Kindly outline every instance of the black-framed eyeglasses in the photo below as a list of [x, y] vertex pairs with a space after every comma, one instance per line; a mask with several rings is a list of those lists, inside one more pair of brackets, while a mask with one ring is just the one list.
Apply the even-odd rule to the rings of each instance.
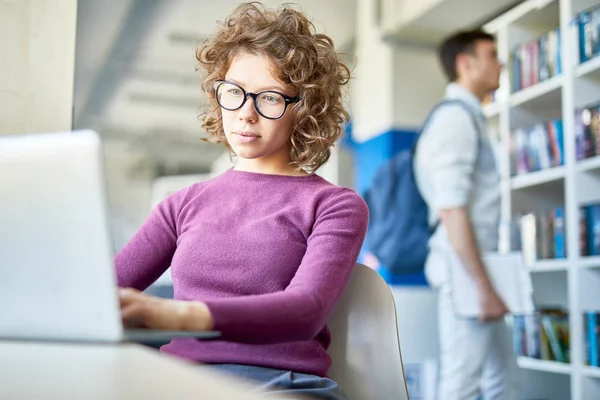
[[291, 97], [277, 91], [269, 90], [261, 91], [257, 93], [248, 92], [238, 84], [222, 80], [217, 80], [214, 84], [215, 93], [217, 101], [221, 108], [226, 110], [233, 111], [240, 109], [250, 96], [254, 101], [254, 106], [257, 112], [265, 118], [273, 120], [281, 118], [284, 114], [289, 104], [299, 102], [300, 96]]

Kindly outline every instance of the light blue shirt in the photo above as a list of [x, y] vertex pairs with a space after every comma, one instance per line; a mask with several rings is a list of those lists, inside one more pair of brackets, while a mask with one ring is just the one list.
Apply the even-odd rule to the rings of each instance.
[[[464, 207], [468, 209], [477, 242], [481, 251], [496, 251], [498, 246], [498, 234], [500, 211], [500, 179], [493, 148], [487, 134], [486, 122], [479, 99], [465, 88], [455, 83], [447, 85], [446, 99], [460, 99], [470, 106], [477, 119], [480, 131], [484, 134], [479, 138], [471, 116], [459, 105], [445, 105], [437, 110], [422, 133], [417, 146], [415, 157], [415, 176], [417, 184], [430, 210], [430, 224], [437, 222], [440, 210]], [[427, 276], [432, 284], [444, 282], [446, 268], [439, 266], [446, 263], [444, 254], [450, 247], [445, 228], [441, 224], [429, 242], [431, 250], [426, 269]]]

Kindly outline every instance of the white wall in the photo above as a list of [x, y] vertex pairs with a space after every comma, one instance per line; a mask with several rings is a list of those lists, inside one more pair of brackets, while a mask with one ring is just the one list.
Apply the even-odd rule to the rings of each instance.
[[[381, 29], [377, 24], [376, 12], [377, 0], [359, 0], [356, 47], [358, 62], [352, 88], [353, 139], [358, 142], [364, 142], [392, 129], [409, 130], [418, 130], [434, 104], [443, 96], [446, 84], [434, 47], [419, 47], [404, 45], [395, 45], [388, 41], [384, 41]], [[394, 286], [392, 289], [397, 307], [399, 333], [404, 362], [408, 365], [418, 365], [427, 361], [436, 360], [439, 352], [437, 338], [437, 295], [427, 287], [418, 287]], [[416, 2], [396, 0], [403, 7], [414, 7], [415, 14], [423, 7], [427, 6], [435, 0], [420, 5]]]
[[417, 18], [444, 0], [422, 0], [418, 1], [412, 0], [382, 0], [386, 12], [383, 16], [384, 22], [386, 26], [393, 26], [405, 24]]
[[105, 165], [105, 179], [107, 183], [108, 199], [111, 219], [110, 223], [113, 242], [113, 250], [116, 252], [121, 249], [128, 240], [137, 230], [148, 216], [151, 210], [153, 182], [155, 175], [153, 165], [143, 153], [137, 152], [129, 147], [125, 141], [104, 141]]
[[77, 0], [0, 0], [0, 70], [0, 134], [13, 134], [69, 130], [71, 126], [72, 111], [77, 5]]
[[437, 54], [432, 48], [397, 47], [394, 52], [394, 110], [393, 123], [395, 127], [400, 128], [420, 127], [431, 109], [443, 95], [447, 82], [438, 59]]
[[434, 47], [413, 47], [406, 45], [395, 45], [390, 42], [384, 42], [382, 33], [377, 21], [376, 12], [376, 2], [372, 0], [358, 0], [359, 4], [358, 8], [356, 50], [358, 60], [351, 92], [353, 127], [354, 139], [358, 142], [363, 142], [391, 129], [417, 129], [421, 125], [432, 106], [443, 94], [446, 83]]
[[376, 7], [374, 0], [358, 0], [356, 44], [355, 53], [357, 57], [357, 63], [351, 88], [351, 107], [354, 139], [360, 142], [365, 141], [390, 128], [393, 124], [392, 120], [393, 112], [393, 52], [389, 46], [381, 42], [379, 30], [377, 26]]

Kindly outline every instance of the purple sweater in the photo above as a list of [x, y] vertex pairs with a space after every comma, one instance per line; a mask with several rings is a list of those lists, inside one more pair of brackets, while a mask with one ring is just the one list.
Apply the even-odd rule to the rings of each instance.
[[204, 363], [229, 363], [262, 366], [325, 376], [332, 362], [326, 352], [330, 342], [330, 334], [326, 323], [347, 284], [364, 239], [368, 222], [368, 210], [366, 204], [353, 190], [333, 185], [316, 175], [300, 177], [262, 174], [229, 170], [215, 179], [193, 185], [170, 196], [159, 204], [139, 230], [116, 256], [116, 266], [119, 286], [145, 290], [171, 265], [175, 299], [206, 302], [214, 320], [214, 329], [222, 332], [222, 341], [201, 341], [191, 338], [175, 339], [160, 350], [180, 357]]

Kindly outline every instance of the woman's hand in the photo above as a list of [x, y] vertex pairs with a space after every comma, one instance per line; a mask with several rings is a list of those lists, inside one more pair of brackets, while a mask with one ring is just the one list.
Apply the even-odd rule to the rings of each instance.
[[170, 299], [166, 299], [148, 295], [134, 289], [120, 289], [119, 292], [121, 313], [124, 326], [128, 328], [143, 328], [161, 330], [203, 331], [212, 329], [213, 322], [210, 312], [205, 304], [200, 302], [180, 301]]

